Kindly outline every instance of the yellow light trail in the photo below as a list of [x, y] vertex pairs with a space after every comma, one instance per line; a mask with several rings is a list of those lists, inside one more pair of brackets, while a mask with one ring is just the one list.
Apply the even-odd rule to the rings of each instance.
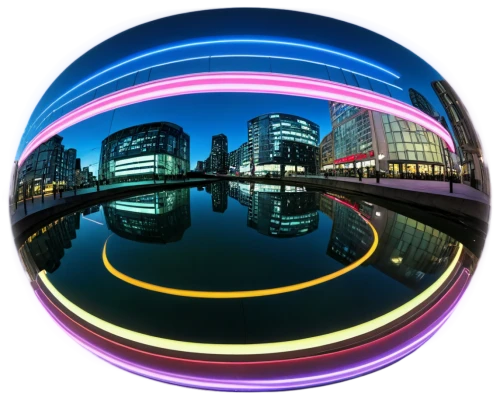
[[278, 353], [302, 350], [329, 345], [360, 336], [378, 329], [389, 324], [407, 314], [423, 303], [439, 290], [455, 269], [464, 246], [460, 242], [458, 249], [450, 265], [434, 283], [421, 293], [408, 302], [384, 315], [353, 327], [313, 337], [280, 342], [251, 344], [219, 344], [187, 342], [152, 336], [134, 331], [112, 324], [97, 317], [80, 308], [65, 297], [56, 289], [50, 281], [45, 270], [41, 271], [38, 276], [48, 290], [63, 306], [86, 322], [98, 328], [121, 338], [154, 347], [176, 351], [192, 353], [224, 355], [249, 355]]
[[281, 294], [300, 290], [321, 284], [328, 281], [335, 279], [351, 271], [356, 268], [369, 258], [375, 251], [379, 243], [377, 231], [372, 224], [366, 219], [360, 215], [361, 218], [371, 227], [374, 237], [372, 245], [366, 254], [351, 264], [335, 272], [315, 279], [300, 283], [286, 286], [266, 289], [242, 291], [200, 291], [179, 289], [156, 285], [133, 278], [117, 270], [110, 262], [107, 256], [106, 251], [108, 241], [111, 235], [106, 239], [102, 253], [102, 259], [105, 266], [108, 271], [117, 278], [134, 286], [152, 291], [176, 296], [200, 298], [224, 299], [235, 298], [246, 298], [268, 296]]

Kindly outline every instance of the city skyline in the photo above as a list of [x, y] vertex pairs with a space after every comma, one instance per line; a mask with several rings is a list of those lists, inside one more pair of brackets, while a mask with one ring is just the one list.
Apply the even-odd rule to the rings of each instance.
[[[126, 107], [91, 118], [65, 130], [61, 135], [67, 148], [76, 148], [83, 167], [90, 166], [89, 170], [97, 174], [101, 146], [104, 139], [110, 135], [128, 127], [148, 123], [166, 121], [180, 126], [191, 136], [190, 169], [195, 170], [197, 161], [205, 160], [211, 152], [211, 137], [221, 132], [228, 137], [228, 152], [233, 151], [248, 140], [247, 124], [249, 120], [264, 114], [275, 113], [284, 113], [297, 115], [310, 120], [318, 124], [322, 133], [331, 129], [327, 101], [307, 98], [278, 95], [231, 93], [218, 93], [214, 94], [201, 94], [182, 96], [151, 101]], [[215, 113], [203, 106], [207, 103], [220, 106], [224, 114]]]

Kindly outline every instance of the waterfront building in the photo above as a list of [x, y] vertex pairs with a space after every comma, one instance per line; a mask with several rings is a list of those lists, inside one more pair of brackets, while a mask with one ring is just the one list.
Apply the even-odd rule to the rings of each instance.
[[158, 179], [163, 180], [165, 175], [176, 175], [190, 170], [190, 138], [179, 125], [168, 122], [156, 122], [131, 127], [115, 132], [102, 141], [98, 179], [108, 183], [112, 183]]
[[203, 161], [197, 161], [197, 164], [195, 170], [197, 172], [203, 172], [205, 169], [205, 162]]
[[319, 126], [313, 122], [297, 116], [280, 113], [265, 114], [248, 121], [248, 145], [250, 168], [255, 175], [264, 175], [268, 173], [272, 175], [283, 176], [287, 171], [294, 172], [316, 174], [319, 170], [319, 141], [320, 133]]
[[213, 212], [221, 213], [225, 212], [228, 206], [229, 185], [227, 181], [223, 181], [221, 182], [217, 182], [210, 184], [210, 191], [212, 198], [212, 208]]
[[325, 136], [321, 141], [319, 149], [320, 159], [320, 167], [321, 171], [326, 172], [333, 170], [334, 166], [334, 148], [333, 135], [333, 131]]
[[35, 149], [27, 158], [18, 171], [17, 184], [18, 198], [22, 200], [24, 193], [28, 197], [41, 194], [42, 190], [46, 193], [52, 193], [53, 189], [71, 190], [75, 184], [76, 150], [72, 148], [65, 150], [61, 136], [56, 135]]
[[227, 172], [229, 168], [228, 147], [228, 143], [227, 136], [223, 134], [219, 134], [212, 137], [212, 144], [210, 157], [211, 159], [210, 167], [212, 172], [223, 172], [223, 173]]
[[383, 177], [444, 180], [445, 176], [445, 151], [441, 140], [437, 135], [417, 124], [389, 115], [344, 104], [329, 102], [332, 124], [336, 174], [343, 176], [357, 176], [357, 170], [361, 167], [364, 177], [375, 177], [375, 171], [379, 168]]
[[228, 157], [229, 161], [229, 171], [234, 172], [239, 172], [239, 168], [241, 161], [241, 157], [240, 148], [237, 149], [232, 151], [230, 151]]
[[490, 187], [488, 170], [483, 158], [481, 143], [470, 118], [467, 110], [458, 96], [446, 80], [441, 80], [430, 83], [443, 106], [452, 125], [452, 129], [460, 148], [463, 153], [461, 170], [462, 179], [463, 183], [482, 191], [487, 194], [490, 194]]

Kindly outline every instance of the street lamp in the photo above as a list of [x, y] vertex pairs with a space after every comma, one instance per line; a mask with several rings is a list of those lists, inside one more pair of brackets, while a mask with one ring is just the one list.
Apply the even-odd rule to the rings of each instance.
[[380, 183], [380, 160], [384, 159], [385, 157], [385, 155], [383, 153], [379, 153], [375, 160], [376, 164], [376, 183]]

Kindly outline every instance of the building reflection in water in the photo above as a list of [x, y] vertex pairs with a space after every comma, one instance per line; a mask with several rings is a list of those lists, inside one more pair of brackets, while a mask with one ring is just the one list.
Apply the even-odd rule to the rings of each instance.
[[333, 226], [327, 252], [331, 257], [345, 264], [350, 263], [361, 257], [371, 245], [370, 239], [365, 243], [367, 239], [373, 237], [367, 224], [362, 221], [356, 214], [355, 209], [372, 222], [379, 236], [379, 245], [366, 264], [372, 266], [381, 272], [403, 284], [407, 287], [416, 291], [421, 291], [426, 285], [426, 277], [440, 275], [449, 264], [458, 244], [456, 240], [445, 234], [429, 226], [390, 210], [362, 201], [358, 203], [350, 201], [339, 195], [322, 195], [320, 201], [320, 210], [333, 219]]
[[304, 188], [281, 185], [272, 185], [268, 184], [229, 182], [229, 195], [248, 208], [247, 226], [256, 229], [259, 233], [273, 237], [288, 238], [307, 234], [317, 229], [319, 222], [319, 215], [317, 210], [318, 192], [307, 192]]
[[19, 254], [31, 280], [35, 280], [37, 272], [44, 270], [50, 273], [55, 271], [60, 265], [66, 249], [73, 247], [71, 241], [77, 238], [76, 232], [80, 227], [80, 213], [74, 213], [58, 219], [49, 224], [36, 232], [29, 237], [19, 250]]
[[186, 229], [191, 226], [190, 207], [190, 188], [184, 188], [171, 191], [165, 191], [141, 195], [109, 202], [103, 206], [104, 215], [109, 229], [120, 237], [140, 242], [155, 243], [169, 243], [181, 240]]
[[210, 185], [210, 192], [212, 196], [212, 208], [213, 212], [223, 213], [226, 211], [228, 204], [229, 182], [225, 181], [215, 182]]

